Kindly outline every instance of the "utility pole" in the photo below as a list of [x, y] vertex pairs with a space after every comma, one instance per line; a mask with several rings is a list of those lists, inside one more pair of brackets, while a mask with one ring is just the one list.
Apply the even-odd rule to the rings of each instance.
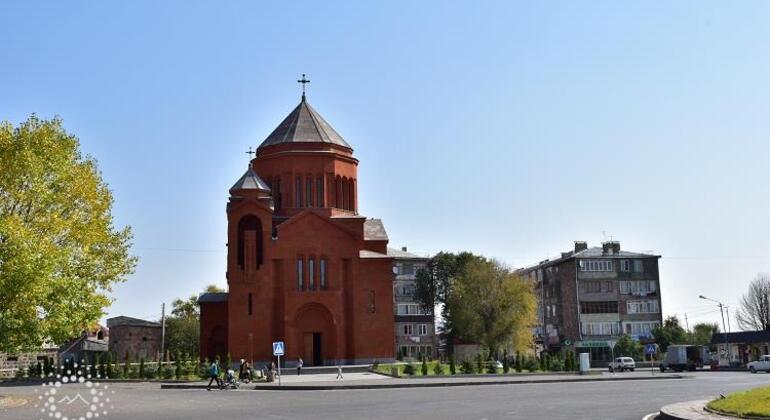
[[719, 307], [723, 325], [723, 332], [724, 342], [726, 349], [728, 357], [728, 368], [732, 362], [732, 352], [730, 347], [728, 343], [728, 338], [727, 333], [728, 329], [726, 328], [724, 312], [724, 305], [720, 302], [716, 300], [700, 295], [699, 298], [711, 301], [717, 303]]
[[727, 315], [727, 323], [728, 333], [731, 332], [730, 320], [729, 311], [729, 306], [725, 306], [725, 308]]
[[688, 333], [690, 332], [689, 327], [688, 318], [687, 313], [683, 314], [685, 315], [686, 329]]
[[159, 359], [161, 363], [165, 357], [165, 303], [162, 303], [162, 317], [161, 321], [162, 327], [161, 348], [161, 354]]

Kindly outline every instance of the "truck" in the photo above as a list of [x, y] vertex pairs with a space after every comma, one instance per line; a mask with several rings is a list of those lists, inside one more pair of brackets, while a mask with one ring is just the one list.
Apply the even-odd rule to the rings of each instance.
[[679, 372], [686, 370], [693, 371], [697, 369], [701, 369], [705, 366], [711, 364], [711, 355], [707, 346], [683, 345], [669, 345], [664, 359], [659, 366], [662, 373], [669, 369]]
[[748, 370], [752, 373], [756, 373], [757, 371], [761, 371], [770, 372], [770, 355], [762, 355], [758, 360], [748, 363], [747, 366]]

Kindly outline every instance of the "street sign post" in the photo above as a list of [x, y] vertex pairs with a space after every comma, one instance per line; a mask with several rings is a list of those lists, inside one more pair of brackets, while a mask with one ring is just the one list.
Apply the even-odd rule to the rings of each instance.
[[[610, 367], [612, 367], [615, 360], [614, 353], [614, 348], [617, 342], [616, 340], [608, 340], [606, 345], [610, 348], [611, 352], [611, 356]], [[613, 368], [612, 371], [613, 376], [615, 376], [615, 368]]]
[[651, 364], [651, 375], [654, 376], [654, 366], [655, 356], [657, 353], [657, 345], [655, 344], [647, 344], [645, 347], [645, 354], [649, 355], [650, 356]]
[[281, 386], [281, 365], [280, 360], [281, 356], [285, 354], [285, 346], [283, 341], [272, 342], [273, 350], [273, 355], [278, 357], [278, 372], [279, 386]]

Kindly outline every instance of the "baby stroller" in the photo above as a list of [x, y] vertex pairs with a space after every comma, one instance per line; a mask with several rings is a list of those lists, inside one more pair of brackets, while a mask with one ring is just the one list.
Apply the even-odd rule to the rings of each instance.
[[228, 369], [221, 387], [221, 389], [238, 389], [240, 384], [235, 378], [235, 373], [233, 369]]

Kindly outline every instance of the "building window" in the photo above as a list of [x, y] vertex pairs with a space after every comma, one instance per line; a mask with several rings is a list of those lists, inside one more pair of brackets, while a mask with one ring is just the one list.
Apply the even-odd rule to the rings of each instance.
[[295, 181], [295, 203], [294, 208], [298, 208], [302, 207], [302, 185], [301, 180], [298, 176]]
[[621, 271], [627, 272], [631, 271], [631, 264], [630, 260], [621, 260]]
[[252, 293], [248, 293], [248, 314], [250, 317], [253, 313], [253, 306]]
[[324, 177], [320, 176], [317, 179], [316, 191], [317, 193], [317, 203], [316, 203], [318, 207], [324, 207], [324, 183], [323, 178]]
[[601, 293], [602, 291], [602, 282], [600, 281], [586, 281], [581, 283], [582, 287], [582, 291], [585, 293]]
[[660, 325], [658, 322], [624, 322], [623, 325], [625, 334], [642, 338], [651, 338], [653, 330]]
[[638, 280], [634, 281], [620, 281], [620, 292], [623, 294], [627, 294], [639, 296], [644, 296], [648, 295], [653, 294], [657, 291], [657, 284], [655, 280]]
[[303, 270], [303, 262], [302, 258], [298, 258], [297, 261], [297, 269], [296, 267], [297, 275], [297, 288], [299, 291], [303, 290], [304, 285]]
[[634, 272], [639, 273], [643, 272], [643, 261], [641, 260], [634, 260]]
[[404, 324], [403, 327], [403, 335], [408, 336], [412, 336], [413, 334], [413, 325], [411, 324]]
[[428, 335], [428, 331], [427, 324], [418, 324], [418, 335], [420, 336], [424, 336]]
[[272, 194], [274, 201], [274, 207], [276, 211], [280, 210], [282, 206], [281, 185], [280, 179], [274, 179], [273, 184]]
[[618, 313], [618, 301], [606, 301], [604, 302], [581, 302], [580, 307], [582, 314], [597, 314]]
[[307, 177], [306, 182], [306, 206], [309, 207], [313, 207], [313, 203], [312, 184], [312, 179]]
[[375, 313], [376, 309], [375, 302], [375, 291], [371, 290], [370, 290], [368, 294], [368, 300], [369, 300], [368, 304], [369, 312], [371, 313]]
[[[262, 225], [260, 219], [254, 215], [246, 215], [238, 222], [237, 245], [237, 256], [238, 264], [241, 269], [245, 269], [247, 259], [253, 259], [255, 263], [255, 268], [259, 269], [263, 261]], [[246, 255], [246, 240], [249, 235], [254, 235], [255, 241], [255, 251], [253, 255]]]
[[308, 262], [308, 286], [309, 290], [314, 290], [315, 288], [315, 262], [313, 258], [311, 258]]
[[320, 289], [324, 291], [327, 287], [326, 280], [327, 275], [326, 270], [326, 260], [324, 259], [320, 259], [319, 262], [319, 275]]
[[613, 271], [613, 265], [612, 260], [580, 260], [580, 271], [598, 272], [602, 272]]
[[582, 322], [581, 325], [581, 331], [583, 335], [592, 336], [616, 336], [620, 334], [619, 322]]
[[648, 300], [644, 301], [627, 301], [627, 311], [629, 314], [648, 313], [660, 313], [659, 302], [656, 300]]

